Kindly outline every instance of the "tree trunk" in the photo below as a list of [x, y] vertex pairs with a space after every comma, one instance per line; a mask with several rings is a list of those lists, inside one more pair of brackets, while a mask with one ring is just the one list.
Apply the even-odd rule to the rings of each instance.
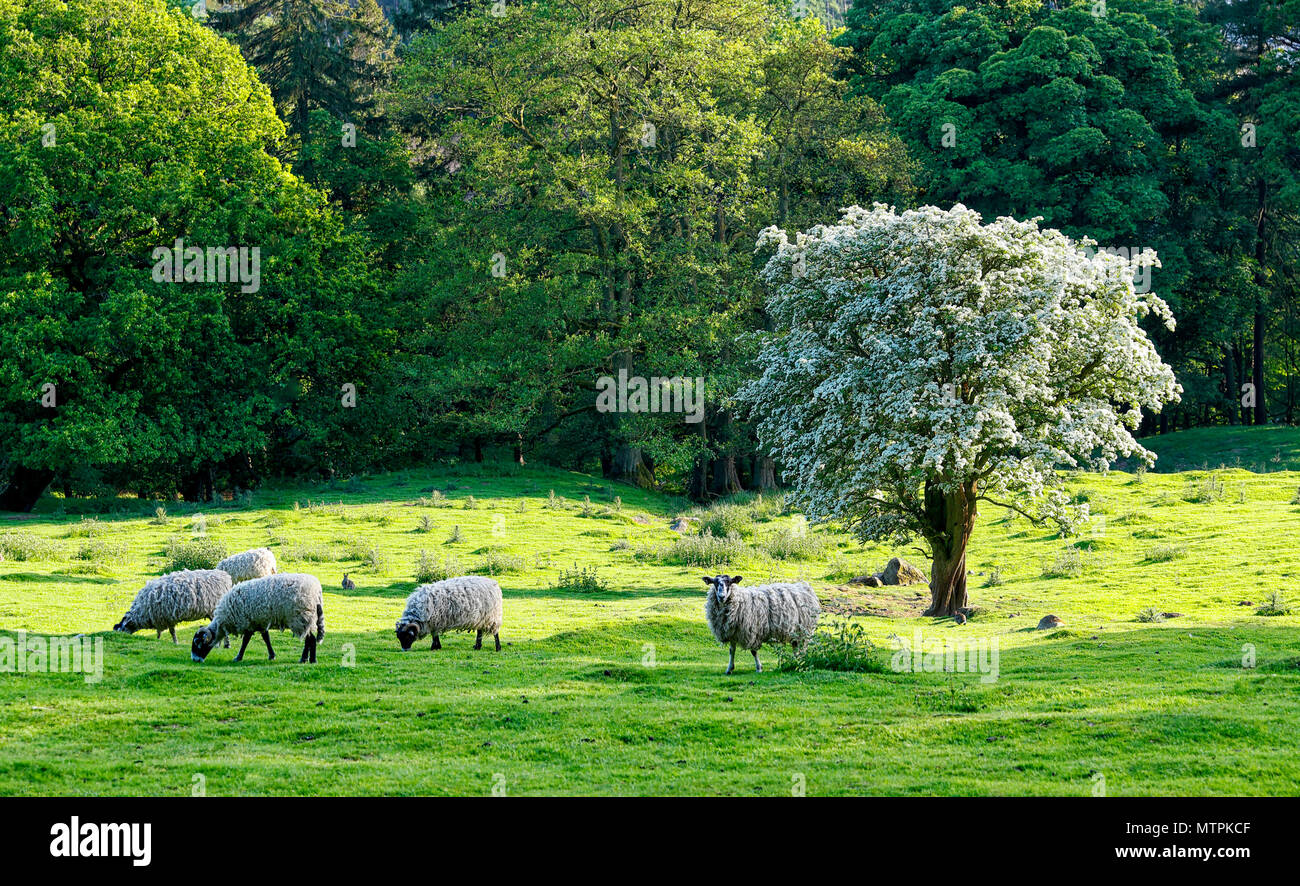
[[1240, 387], [1237, 381], [1235, 352], [1235, 345], [1231, 349], [1224, 347], [1224, 370], [1227, 399], [1227, 418], [1230, 425], [1237, 424], [1241, 396]]
[[765, 492], [778, 490], [775, 473], [775, 464], [773, 458], [766, 456], [758, 456], [755, 474], [757, 488]]
[[738, 473], [734, 456], [726, 455], [715, 459], [713, 465], [713, 492], [718, 495], [730, 495], [739, 493], [744, 491]]
[[523, 451], [523, 438], [521, 433], [517, 433], [515, 443], [513, 447], [513, 459], [516, 464], [520, 466], [525, 466], [525, 461]]
[[[1253, 329], [1253, 365], [1252, 380], [1254, 387], [1254, 425], [1263, 425], [1267, 423], [1267, 411], [1264, 393], [1264, 362], [1265, 356], [1264, 337], [1266, 317], [1261, 294], [1256, 300]], [[1266, 230], [1268, 210], [1266, 182], [1262, 176], [1258, 179], [1257, 188], [1258, 209], [1255, 252], [1257, 281], [1262, 290], [1267, 284], [1266, 268], [1267, 252]]]
[[484, 461], [483, 442], [481, 438], [476, 437], [473, 441], [474, 461], [477, 463], [481, 463]]
[[973, 529], [976, 515], [976, 490], [973, 482], [955, 491], [948, 492], [927, 481], [925, 492], [925, 517], [928, 525], [926, 535], [932, 554], [932, 569], [930, 579], [932, 598], [931, 606], [923, 614], [929, 616], [950, 616], [967, 607], [968, 602], [966, 580], [966, 547]]
[[55, 476], [54, 471], [42, 469], [30, 469], [19, 465], [11, 469], [6, 484], [0, 492], [0, 510], [7, 511], [30, 512]]
[[647, 462], [641, 449], [630, 445], [624, 445], [619, 447], [614, 459], [612, 470], [612, 478], [631, 483], [642, 488], [654, 487], [655, 481], [652, 468]]

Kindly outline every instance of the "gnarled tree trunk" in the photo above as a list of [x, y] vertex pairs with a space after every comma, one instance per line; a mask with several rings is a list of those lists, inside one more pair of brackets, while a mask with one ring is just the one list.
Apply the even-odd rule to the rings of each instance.
[[647, 461], [642, 450], [638, 447], [623, 445], [616, 451], [613, 462], [611, 474], [612, 478], [630, 483], [643, 488], [649, 488], [654, 486], [655, 480], [652, 467]]
[[946, 491], [931, 482], [926, 482], [924, 507], [927, 526], [925, 534], [931, 548], [932, 560], [930, 583], [932, 598], [931, 604], [924, 614], [930, 616], [949, 616], [968, 606], [966, 579], [966, 547], [973, 530], [976, 513], [976, 489], [973, 481], [954, 491]]
[[727, 455], [715, 459], [713, 465], [713, 492], [718, 495], [730, 495], [744, 491], [736, 465], [735, 456]]
[[759, 490], [766, 492], [777, 490], [774, 459], [767, 456], [758, 456], [755, 460], [755, 484]]

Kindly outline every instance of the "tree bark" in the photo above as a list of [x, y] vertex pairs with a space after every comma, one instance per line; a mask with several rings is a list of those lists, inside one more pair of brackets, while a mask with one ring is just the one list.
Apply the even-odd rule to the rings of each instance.
[[739, 493], [744, 491], [736, 465], [735, 457], [731, 455], [725, 455], [714, 460], [713, 467], [713, 492], [718, 495], [730, 495]]
[[931, 548], [932, 566], [930, 581], [932, 601], [924, 616], [950, 616], [968, 606], [966, 574], [966, 547], [973, 529], [976, 515], [976, 490], [973, 481], [954, 491], [945, 491], [937, 485], [927, 482], [924, 503], [927, 528], [926, 536]]
[[630, 445], [621, 445], [615, 455], [612, 470], [612, 478], [631, 483], [642, 488], [649, 488], [654, 486], [655, 482], [652, 466], [648, 464], [641, 449]]
[[54, 471], [42, 469], [31, 469], [17, 465], [9, 473], [6, 484], [0, 492], [0, 510], [7, 511], [30, 512], [55, 476]]
[[525, 466], [525, 461], [523, 451], [523, 438], [521, 433], [517, 433], [515, 442], [513, 448], [513, 459], [516, 464], [520, 466]]
[[765, 492], [778, 490], [775, 473], [775, 464], [773, 458], [766, 456], [758, 456], [755, 474], [757, 487]]

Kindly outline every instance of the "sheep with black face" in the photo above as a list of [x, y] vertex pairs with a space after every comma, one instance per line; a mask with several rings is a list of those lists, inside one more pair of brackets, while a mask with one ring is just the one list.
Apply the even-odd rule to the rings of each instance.
[[439, 635], [451, 630], [476, 631], [475, 649], [481, 649], [483, 634], [492, 634], [497, 652], [501, 650], [499, 632], [502, 622], [502, 595], [500, 585], [493, 579], [476, 576], [465, 576], [422, 585], [409, 596], [402, 617], [396, 622], [396, 634], [403, 651], [408, 651], [414, 642], [432, 633], [431, 650], [441, 649]]
[[234, 660], [240, 661], [254, 633], [259, 633], [267, 647], [269, 660], [276, 658], [268, 635], [271, 629], [289, 630], [305, 642], [300, 662], [315, 662], [317, 645], [325, 633], [321, 586], [317, 577], [307, 574], [282, 573], [239, 583], [221, 599], [214, 612], [210, 623], [196, 632], [192, 642], [192, 660], [202, 662], [214, 646], [229, 635], [242, 634], [242, 645]]
[[773, 584], [744, 588], [739, 587], [742, 576], [703, 576], [703, 580], [709, 587], [705, 609], [706, 619], [712, 633], [719, 642], [730, 645], [730, 656], [726, 674], [733, 674], [735, 653], [737, 645], [750, 651], [754, 656], [756, 673], [762, 670], [758, 651], [766, 641], [789, 643], [796, 649], [814, 633], [820, 611], [819, 601], [807, 583]]
[[150, 580], [137, 594], [129, 609], [113, 629], [119, 632], [132, 633], [146, 629], [155, 629], [159, 638], [163, 630], [169, 631], [173, 643], [177, 642], [175, 628], [178, 623], [211, 618], [219, 601], [232, 587], [231, 576], [222, 570], [181, 570]]

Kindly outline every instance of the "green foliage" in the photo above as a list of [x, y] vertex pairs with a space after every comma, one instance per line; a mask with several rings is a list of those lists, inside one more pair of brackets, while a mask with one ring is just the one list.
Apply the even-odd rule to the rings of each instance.
[[460, 566], [455, 556], [449, 554], [441, 558], [436, 552], [430, 553], [422, 549], [416, 562], [414, 578], [417, 584], [425, 584], [441, 581], [461, 575]]
[[861, 625], [843, 619], [836, 624], [820, 627], [796, 649], [780, 644], [774, 644], [781, 670], [799, 673], [819, 670], [847, 672], [884, 674], [889, 672], [887, 656], [869, 639]]
[[714, 567], [737, 561], [750, 551], [738, 534], [734, 534], [723, 537], [716, 537], [710, 531], [700, 535], [683, 535], [667, 545], [649, 547], [637, 550], [637, 557], [646, 561], [663, 565]]
[[168, 563], [168, 571], [214, 569], [220, 561], [227, 556], [227, 548], [214, 538], [203, 536], [188, 538], [174, 536], [165, 544], [164, 553]]
[[38, 561], [55, 559], [59, 554], [59, 549], [52, 540], [27, 533], [6, 532], [0, 535], [0, 554], [5, 559], [16, 561]]
[[575, 563], [572, 568], [562, 570], [552, 588], [552, 590], [583, 593], [606, 592], [611, 590], [610, 586], [600, 577], [596, 567], [580, 567]]

